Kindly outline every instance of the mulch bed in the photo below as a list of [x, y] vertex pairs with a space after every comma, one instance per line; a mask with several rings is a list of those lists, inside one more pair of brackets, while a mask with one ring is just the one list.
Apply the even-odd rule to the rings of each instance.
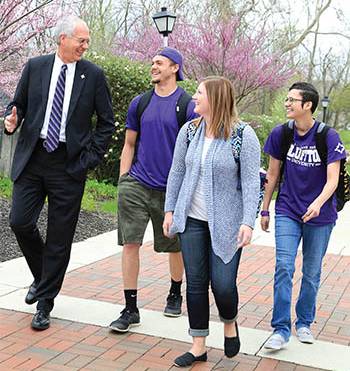
[[[112, 215], [93, 212], [89, 212], [81, 210], [80, 215], [75, 234], [74, 242], [78, 242], [103, 233], [117, 229], [116, 217]], [[4, 198], [0, 197], [0, 262], [16, 258], [22, 256], [22, 254], [19, 248], [14, 234], [10, 228], [8, 218], [11, 206], [10, 201]], [[47, 218], [47, 207], [45, 204], [38, 221], [38, 227], [41, 232], [44, 239], [45, 239], [46, 224]]]

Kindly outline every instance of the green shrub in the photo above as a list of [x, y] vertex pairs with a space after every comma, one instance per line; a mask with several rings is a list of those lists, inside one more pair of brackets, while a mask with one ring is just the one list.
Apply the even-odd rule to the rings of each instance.
[[270, 116], [264, 115], [259, 115], [243, 114], [241, 116], [242, 120], [248, 122], [252, 126], [256, 133], [260, 143], [261, 149], [261, 161], [262, 165], [266, 170], [268, 167], [268, 156], [263, 151], [263, 147], [265, 143], [268, 136], [275, 125], [279, 123], [279, 121]]
[[[105, 156], [103, 163], [95, 170], [90, 175], [100, 181], [106, 181], [116, 183], [118, 178], [120, 157], [124, 142], [125, 124], [128, 107], [132, 99], [136, 96], [152, 87], [150, 80], [150, 65], [135, 62], [123, 57], [118, 57], [111, 55], [98, 55], [94, 54], [89, 56], [90, 60], [100, 66], [104, 71], [110, 87], [116, 123], [116, 130], [109, 148]], [[190, 94], [193, 94], [197, 86], [196, 81], [184, 81], [179, 84]]]
[[347, 150], [350, 150], [350, 130], [340, 130], [339, 133], [341, 139], [343, 143]]

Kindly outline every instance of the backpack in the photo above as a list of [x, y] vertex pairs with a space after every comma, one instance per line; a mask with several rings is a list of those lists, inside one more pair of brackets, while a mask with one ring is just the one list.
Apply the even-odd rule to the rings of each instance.
[[[336, 207], [337, 211], [342, 210], [346, 202], [350, 200], [350, 176], [347, 171], [346, 166], [346, 160], [342, 159], [340, 162], [340, 169], [337, 189], [336, 189], [335, 193], [336, 197]], [[283, 174], [285, 162], [289, 148], [293, 141], [294, 137], [294, 122], [295, 121], [291, 120], [283, 124], [283, 128], [281, 142], [282, 161], [281, 172], [281, 179]], [[322, 122], [318, 124], [316, 135], [316, 148], [318, 152], [322, 162], [327, 166], [327, 159], [328, 151], [327, 144], [326, 140], [328, 131], [331, 127]]]
[[[236, 128], [236, 131], [233, 131], [230, 140], [232, 148], [233, 157], [238, 166], [238, 174], [240, 179], [240, 156], [243, 134], [243, 130], [248, 124], [243, 122], [239, 122]], [[266, 176], [266, 171], [261, 168], [259, 172], [260, 182], [259, 197], [256, 215], [258, 218], [261, 205], [263, 200], [265, 189], [265, 185], [267, 181]], [[191, 142], [195, 134], [198, 127], [192, 120], [188, 125], [187, 132], [187, 146]], [[239, 181], [237, 185], [237, 190], [241, 190], [241, 182]]]
[[[182, 91], [180, 95], [176, 104], [176, 115], [178, 124], [180, 128], [185, 124], [187, 116], [187, 109], [188, 105], [192, 98], [186, 91], [180, 88]], [[141, 130], [141, 117], [143, 113], [149, 104], [154, 92], [154, 89], [150, 89], [143, 93], [138, 103], [136, 111], [137, 118], [140, 130]]]

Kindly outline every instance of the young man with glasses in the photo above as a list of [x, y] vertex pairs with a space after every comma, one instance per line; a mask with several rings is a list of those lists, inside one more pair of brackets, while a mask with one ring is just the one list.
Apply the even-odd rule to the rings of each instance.
[[275, 126], [265, 143], [264, 150], [270, 156], [266, 187], [261, 214], [261, 227], [266, 232], [269, 227], [269, 207], [273, 192], [281, 175], [281, 180], [275, 207], [276, 262], [274, 280], [274, 304], [271, 324], [274, 330], [273, 334], [264, 345], [266, 349], [279, 350], [287, 344], [291, 335], [291, 314], [292, 282], [299, 243], [302, 239], [302, 281], [296, 307], [296, 320], [295, 324], [297, 337], [303, 343], [314, 343], [310, 327], [315, 318], [316, 306], [316, 298], [320, 282], [322, 261], [327, 249], [329, 239], [337, 217], [334, 193], [337, 187], [341, 159], [346, 158], [345, 150], [336, 131], [331, 128], [327, 133], [326, 142], [328, 151], [327, 162], [323, 163], [316, 147], [316, 135], [320, 122], [312, 118], [319, 101], [319, 94], [311, 84], [304, 82], [299, 82], [292, 85], [285, 100], [286, 115], [292, 125], [292, 140], [288, 148], [283, 149], [284, 125]]

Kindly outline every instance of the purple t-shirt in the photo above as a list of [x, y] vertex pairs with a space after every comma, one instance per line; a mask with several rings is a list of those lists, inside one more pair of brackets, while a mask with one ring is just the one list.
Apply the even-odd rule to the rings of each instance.
[[[175, 92], [166, 97], [162, 97], [154, 93], [149, 103], [141, 117], [141, 132], [138, 139], [136, 159], [131, 168], [129, 174], [148, 188], [165, 191], [169, 172], [171, 166], [176, 139], [179, 131], [179, 126], [176, 115], [176, 104], [183, 90], [178, 87]], [[126, 128], [139, 132], [140, 130], [137, 118], [137, 108], [141, 95], [139, 95], [131, 101], [128, 111], [126, 124]], [[194, 112], [194, 102], [190, 101], [187, 107], [187, 114], [186, 118], [188, 122], [198, 116]]]
[[[294, 128], [294, 139], [289, 149], [284, 167], [283, 182], [281, 186], [279, 196], [275, 203], [276, 214], [282, 214], [301, 222], [301, 218], [305, 213], [309, 205], [319, 196], [326, 182], [327, 176], [327, 171], [326, 166], [321, 160], [316, 148], [316, 133], [319, 122], [315, 122], [312, 128], [303, 136], [298, 135], [297, 131]], [[326, 140], [328, 149], [327, 164], [340, 160], [346, 157], [345, 148], [341, 142], [338, 133], [333, 129], [329, 129]], [[334, 194], [322, 207], [319, 216], [310, 220], [307, 224], [319, 226], [335, 222], [337, 218], [336, 203]], [[281, 151], [282, 125], [278, 125], [271, 132], [264, 146], [264, 152], [281, 161]]]

